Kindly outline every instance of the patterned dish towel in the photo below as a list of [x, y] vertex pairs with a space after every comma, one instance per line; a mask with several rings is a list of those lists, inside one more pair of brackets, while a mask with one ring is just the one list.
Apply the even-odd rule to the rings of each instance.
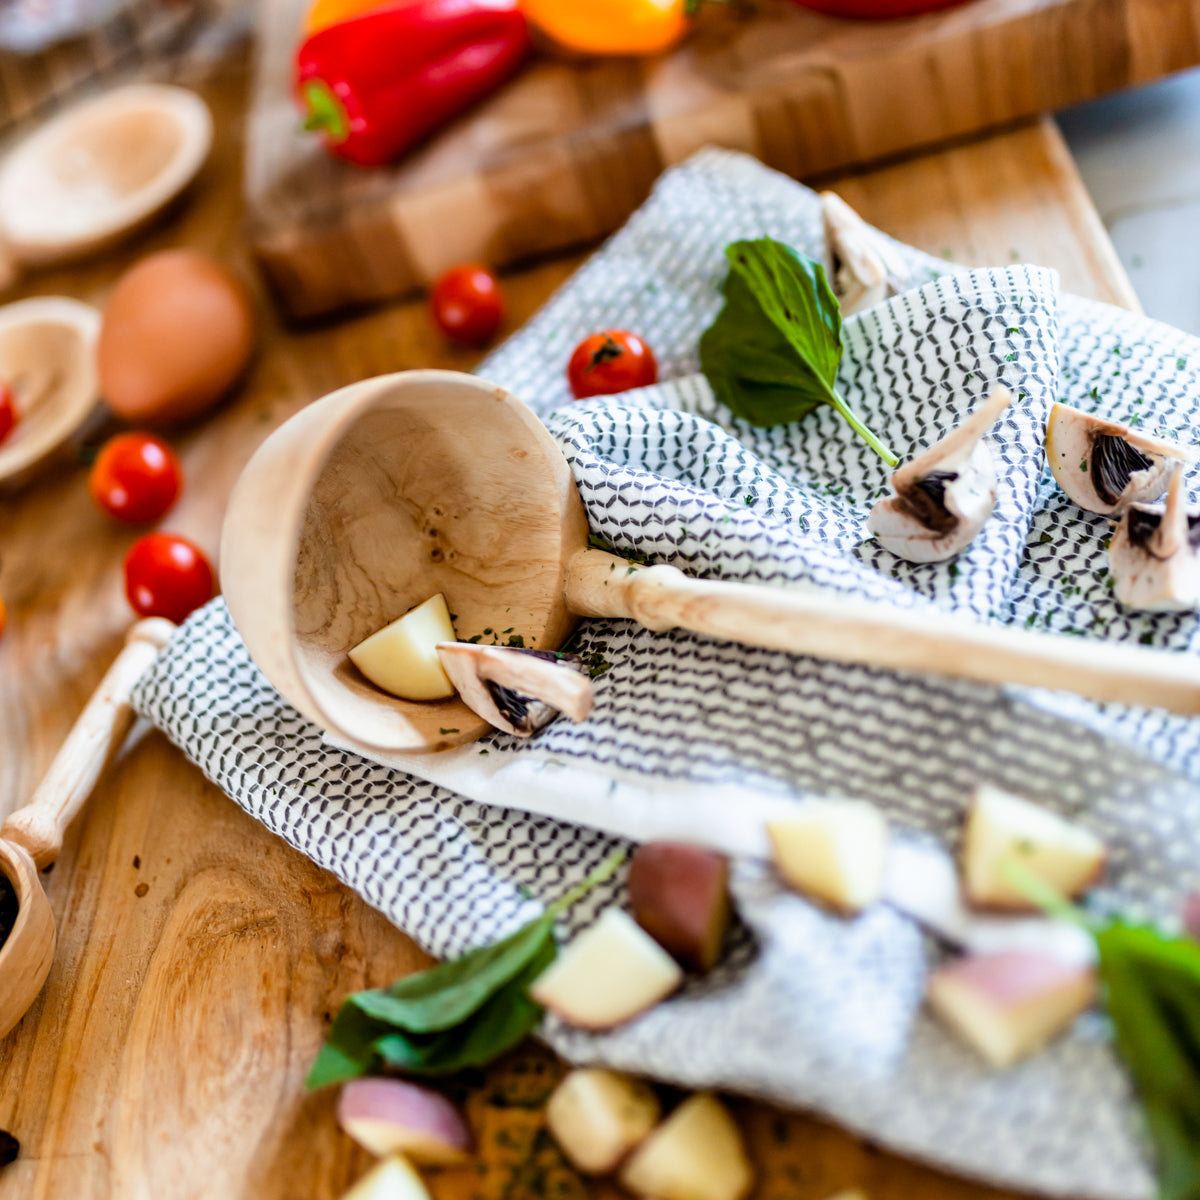
[[[1108, 842], [1112, 866], [1097, 903], [1170, 921], [1184, 892], [1200, 883], [1200, 722], [1027, 689], [1002, 689], [815, 660], [603, 620], [583, 622], [573, 644], [611, 662], [586, 723], [557, 722], [526, 743], [501, 735], [435, 758], [376, 762], [329, 743], [256, 672], [219, 599], [186, 624], [139, 687], [135, 703], [246, 810], [347, 883], [435, 954], [450, 955], [501, 936], [600, 862], [621, 839], [670, 836], [706, 841], [736, 854], [732, 886], [744, 928], [723, 969], [625, 1027], [587, 1035], [548, 1019], [543, 1036], [570, 1060], [606, 1063], [692, 1087], [723, 1087], [818, 1111], [894, 1149], [997, 1184], [1062, 1196], [1146, 1200], [1155, 1190], [1130, 1093], [1099, 1016], [1086, 1017], [1048, 1050], [1005, 1072], [992, 1072], [941, 1030], [920, 1007], [925, 973], [943, 951], [900, 911], [884, 904], [852, 921], [832, 917], [780, 888], [761, 859], [763, 815], [816, 794], [864, 798], [881, 807], [908, 845], [953, 848], [971, 786], [988, 781], [1078, 818]], [[1200, 434], [1200, 341], [1122, 310], [1060, 294], [1054, 273], [1031, 267], [966, 272], [905, 249], [915, 288], [847, 322], [839, 390], [903, 457], [938, 438], [1002, 381], [1019, 398], [990, 437], [1002, 470], [996, 515], [955, 563], [910, 566], [867, 539], [864, 517], [887, 486], [888, 469], [826, 408], [791, 426], [761, 431], [731, 418], [696, 374], [696, 341], [718, 308], [726, 242], [767, 233], [818, 256], [823, 252], [819, 203], [814, 193], [738, 154], [709, 150], [664, 176], [646, 206], [480, 371], [542, 412], [573, 467], [593, 531], [611, 545], [699, 575], [777, 585], [810, 583], [901, 605], [935, 606], [1002, 623], [1195, 650], [1197, 617], [1122, 613], [1105, 582], [1107, 522], [1076, 509], [1049, 478], [1040, 441], [1049, 406], [1057, 398], [1195, 441]], [[637, 329], [657, 350], [665, 384], [617, 397], [570, 405], [561, 366], [580, 337], [605, 325]], [[577, 907], [568, 925], [577, 929], [623, 892], [619, 880]]]

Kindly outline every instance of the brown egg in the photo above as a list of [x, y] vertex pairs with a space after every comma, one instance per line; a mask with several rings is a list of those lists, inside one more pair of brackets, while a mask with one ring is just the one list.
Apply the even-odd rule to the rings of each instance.
[[141, 259], [118, 280], [105, 311], [97, 349], [101, 392], [113, 412], [135, 424], [163, 425], [184, 421], [203, 413], [223, 397], [244, 369], [254, 347], [254, 320], [250, 301], [242, 284], [225, 268], [207, 256], [190, 250], [169, 250]]

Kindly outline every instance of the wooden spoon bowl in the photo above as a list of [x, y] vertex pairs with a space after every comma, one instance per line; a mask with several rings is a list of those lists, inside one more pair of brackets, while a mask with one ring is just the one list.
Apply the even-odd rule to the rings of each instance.
[[557, 648], [575, 622], [563, 602], [562, 576], [571, 550], [586, 541], [586, 518], [561, 451], [534, 414], [506, 392], [473, 376], [441, 371], [417, 371], [371, 379], [340, 390], [309, 406], [267, 438], [243, 473], [231, 498], [222, 537], [221, 572], [227, 606], [257, 665], [294, 706], [321, 726], [375, 747], [412, 752], [443, 749], [473, 740], [490, 728], [460, 701], [414, 702], [391, 697], [368, 682], [347, 659], [347, 650], [432, 594], [445, 594], [459, 638], [504, 643], [518, 637], [530, 648]]
[[0, 947], [0, 1039], [17, 1023], [39, 994], [52, 964], [56, 946], [55, 924], [48, 900], [41, 886], [38, 871], [30, 855], [20, 845], [0, 840], [0, 871], [13, 887], [18, 903], [18, 915], [9, 935]]
[[777, 588], [692, 579], [666, 564], [643, 568], [588, 545], [586, 516], [562, 451], [532, 411], [507, 392], [474, 376], [442, 371], [415, 371], [365, 380], [318, 400], [275, 431], [256, 452], [234, 488], [222, 533], [222, 578], [228, 609], [256, 665], [295, 708], [339, 739], [395, 755], [438, 751], [473, 740], [488, 727], [459, 701], [411, 702], [388, 696], [361, 676], [346, 657], [354, 645], [437, 592], [445, 594], [459, 639], [503, 643], [518, 637], [527, 648], [557, 649], [580, 616], [632, 619], [653, 630], [682, 628], [719, 638], [845, 662], [1074, 691], [1084, 696], [1200, 712], [1200, 666], [1188, 655], [988, 625], [938, 610], [898, 608], [819, 588]]

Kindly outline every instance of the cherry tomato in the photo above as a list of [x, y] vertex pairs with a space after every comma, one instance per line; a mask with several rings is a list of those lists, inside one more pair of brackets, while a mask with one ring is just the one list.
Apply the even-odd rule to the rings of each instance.
[[466, 345], [479, 345], [491, 339], [500, 327], [505, 311], [504, 299], [497, 277], [484, 266], [468, 264], [450, 269], [437, 280], [433, 288], [430, 301], [433, 320], [450, 340]]
[[567, 372], [572, 393], [576, 399], [612, 394], [653, 384], [657, 381], [657, 363], [651, 348], [637, 335], [623, 330], [607, 330], [589, 336], [576, 347], [570, 359]]
[[6, 383], [0, 382], [0, 444], [4, 443], [12, 432], [18, 421], [18, 416], [12, 391]]
[[7, 624], [7, 611], [3, 599], [0, 599], [0, 638], [2, 638]]
[[89, 478], [89, 491], [97, 506], [117, 519], [132, 524], [144, 524], [156, 521], [168, 511], [178, 496], [181, 484], [181, 472], [177, 457], [169, 446], [159, 438], [145, 433], [131, 432], [117, 435], [103, 445], [92, 467]]
[[211, 566], [202, 551], [187, 539], [177, 535], [156, 532], [143, 536], [131, 548], [124, 561], [126, 595], [135, 612], [142, 616], [162, 616], [178, 623], [210, 599], [214, 591], [214, 576]]

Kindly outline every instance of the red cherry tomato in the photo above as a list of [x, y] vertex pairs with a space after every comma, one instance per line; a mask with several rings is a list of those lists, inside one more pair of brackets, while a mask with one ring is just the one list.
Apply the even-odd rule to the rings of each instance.
[[433, 320], [450, 340], [467, 345], [480, 345], [490, 340], [500, 327], [505, 311], [504, 299], [497, 277], [484, 266], [468, 264], [450, 269], [435, 282], [430, 301]]
[[210, 599], [214, 591], [214, 575], [208, 560], [199, 548], [181, 536], [156, 532], [143, 536], [131, 548], [124, 561], [126, 595], [135, 612], [142, 616], [162, 616], [178, 623]]
[[4, 443], [12, 432], [18, 421], [18, 416], [12, 391], [6, 383], [0, 382], [0, 444]]
[[181, 472], [177, 457], [169, 446], [159, 438], [149, 434], [130, 432], [117, 435], [103, 445], [92, 467], [89, 478], [89, 493], [100, 508], [119, 520], [133, 524], [144, 524], [156, 521], [168, 511], [178, 496], [181, 484]]
[[588, 337], [577, 346], [570, 359], [567, 372], [572, 393], [576, 399], [612, 394], [653, 384], [657, 381], [657, 363], [651, 348], [637, 335], [625, 330], [606, 330]]

